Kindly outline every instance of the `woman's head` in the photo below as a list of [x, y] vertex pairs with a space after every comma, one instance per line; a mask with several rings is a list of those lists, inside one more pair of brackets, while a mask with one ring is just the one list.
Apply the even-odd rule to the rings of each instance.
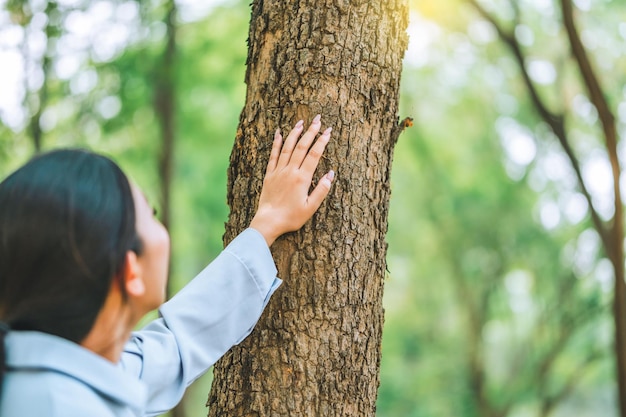
[[63, 337], [78, 343], [87, 336], [116, 279], [122, 295], [126, 295], [125, 276], [129, 254], [136, 254], [136, 259], [143, 260], [144, 240], [138, 230], [138, 224], [146, 220], [137, 221], [136, 204], [141, 193], [132, 187], [120, 168], [108, 158], [82, 150], [58, 150], [36, 157], [0, 183], [0, 320], [8, 322], [14, 330], [37, 330]]

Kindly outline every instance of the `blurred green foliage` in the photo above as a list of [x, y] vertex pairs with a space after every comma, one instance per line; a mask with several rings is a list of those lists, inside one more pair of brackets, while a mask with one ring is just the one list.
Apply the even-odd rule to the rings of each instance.
[[[385, 293], [386, 316], [378, 416], [446, 416], [616, 416], [610, 309], [611, 274], [584, 206], [580, 204], [573, 177], [556, 143], [536, 116], [512, 60], [489, 25], [461, 0], [434, 2], [412, 1], [412, 46], [407, 54], [401, 97], [402, 116], [413, 116], [416, 124], [401, 136], [394, 159], [389, 233], [389, 273]], [[154, 75], [164, 43], [163, 12], [160, 2], [69, 1], [59, 2], [57, 40], [47, 48], [53, 65], [45, 84], [49, 96], [43, 110], [44, 150], [62, 146], [84, 146], [113, 156], [156, 205], [159, 200], [159, 175], [156, 162], [160, 149], [159, 128], [153, 108]], [[244, 78], [249, 7], [241, 1], [216, 7], [204, 16], [183, 9], [177, 30], [175, 170], [172, 201], [173, 283], [178, 290], [220, 251], [226, 208], [226, 168], [245, 94]], [[576, 116], [567, 121], [583, 159], [602, 153], [594, 112], [586, 104], [577, 74], [567, 64], [568, 52], [554, 1], [520, 1], [524, 19], [517, 28], [537, 66], [542, 92], [556, 108], [568, 108]], [[599, 66], [622, 132], [626, 123], [625, 61], [626, 5], [615, 0], [581, 0], [577, 3], [587, 46]], [[28, 124], [37, 106], [38, 81], [32, 81], [21, 101], [22, 120], [0, 112], [0, 175], [5, 175], [29, 158], [34, 150]], [[124, 23], [130, 34], [108, 54], [88, 42], [69, 53], [61, 46], [71, 44], [71, 13], [101, 13], [109, 9], [109, 24]], [[0, 2], [0, 39], [17, 51], [42, 28], [27, 26], [25, 41], [9, 43], [3, 34], [41, 16], [42, 2]], [[188, 416], [206, 415], [203, 406], [211, 377], [200, 379], [187, 402]], [[511, 24], [510, 2], [487, 3], [502, 21]], [[61, 63], [74, 53], [80, 65], [64, 76]]]

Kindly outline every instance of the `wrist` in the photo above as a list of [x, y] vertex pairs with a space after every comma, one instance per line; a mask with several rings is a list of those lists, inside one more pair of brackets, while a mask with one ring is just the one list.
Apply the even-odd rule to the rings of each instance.
[[262, 235], [266, 242], [269, 248], [274, 242], [280, 235], [273, 232], [274, 228], [271, 227], [267, 222], [260, 219], [255, 216], [251, 222], [249, 226], [250, 228], [254, 229]]

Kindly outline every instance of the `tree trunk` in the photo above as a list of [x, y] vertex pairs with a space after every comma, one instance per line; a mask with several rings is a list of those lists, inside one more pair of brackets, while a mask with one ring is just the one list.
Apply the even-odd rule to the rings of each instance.
[[626, 286], [624, 266], [624, 217], [620, 183], [621, 179], [621, 170], [618, 152], [618, 136], [615, 118], [595, 70], [584, 46], [575, 24], [574, 17], [573, 5], [571, 0], [561, 0], [561, 6], [564, 24], [570, 43], [572, 54], [578, 65], [579, 70], [590, 100], [598, 112], [598, 116], [603, 132], [612, 172], [615, 210], [611, 225], [608, 231], [598, 230], [599, 234], [605, 233], [606, 237], [604, 241], [605, 249], [614, 268], [615, 278], [613, 308], [615, 332], [615, 346], [618, 404], [621, 417], [626, 417]]
[[[49, 81], [52, 63], [51, 55], [53, 54], [52, 47], [53, 43], [53, 39], [58, 37], [60, 32], [61, 22], [60, 12], [56, 1], [48, 1], [44, 12], [47, 17], [47, 21], [44, 30], [46, 37], [46, 44], [41, 60], [42, 84], [37, 93], [30, 98], [28, 92], [29, 89], [27, 80], [28, 74], [25, 75], [25, 100], [31, 114], [29, 125], [31, 135], [35, 154], [40, 153], [42, 149], [43, 135], [41, 124], [43, 113], [48, 103], [49, 87], [48, 85]], [[25, 42], [23, 54], [26, 67], [29, 57], [28, 46]], [[25, 31], [29, 30], [24, 26]]]
[[[161, 143], [158, 166], [160, 184], [160, 204], [161, 208], [160, 219], [168, 231], [171, 227], [171, 188], [173, 176], [175, 144], [175, 123], [176, 87], [175, 83], [176, 47], [176, 19], [177, 11], [174, 0], [168, 0], [165, 4], [167, 10], [164, 20], [166, 31], [166, 39], [163, 52], [155, 75], [153, 108], [159, 122], [161, 137]], [[173, 293], [168, 280], [168, 298]]]
[[279, 239], [272, 248], [283, 286], [277, 291], [254, 331], [242, 344], [231, 349], [215, 367], [213, 384], [209, 397], [209, 416], [374, 416], [377, 397], [383, 321], [382, 297], [386, 265], [386, 234], [390, 185], [390, 171], [394, 146], [398, 133], [398, 98], [402, 60], [407, 44], [408, 9], [404, 0], [295, 0], [283, 1], [255, 0], [252, 5], [247, 74], [247, 96], [230, 161], [228, 188], [228, 201], [231, 211], [224, 238], [225, 245], [248, 225], [253, 216], [275, 130], [278, 126], [286, 133], [300, 118], [309, 121], [320, 112], [323, 124], [334, 127], [333, 136], [320, 166], [320, 173], [334, 168], [338, 175], [326, 203], [302, 230]]
[[[165, 45], [155, 77], [153, 107], [160, 125], [161, 145], [158, 163], [160, 186], [160, 219], [167, 231], [171, 230], [171, 193], [174, 165], [175, 139], [176, 82], [175, 71], [177, 50], [176, 45], [177, 24], [176, 26], [177, 8], [174, 0], [167, 0], [164, 4], [166, 11], [164, 18], [166, 33]], [[171, 417], [184, 417], [186, 413], [186, 406], [187, 392], [182, 399], [170, 412]], [[166, 294], [168, 300], [174, 292], [172, 279], [168, 279]], [[167, 274], [171, 277], [172, 259], [170, 259], [170, 270]]]

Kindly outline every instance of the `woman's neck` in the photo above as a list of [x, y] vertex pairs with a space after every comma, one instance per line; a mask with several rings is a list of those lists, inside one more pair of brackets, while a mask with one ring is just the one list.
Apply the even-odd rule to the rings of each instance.
[[123, 299], [117, 286], [114, 284], [106, 299], [104, 305], [100, 311], [92, 328], [80, 345], [93, 352], [115, 363], [119, 362], [121, 354], [133, 328], [137, 321], [132, 313], [131, 308]]

